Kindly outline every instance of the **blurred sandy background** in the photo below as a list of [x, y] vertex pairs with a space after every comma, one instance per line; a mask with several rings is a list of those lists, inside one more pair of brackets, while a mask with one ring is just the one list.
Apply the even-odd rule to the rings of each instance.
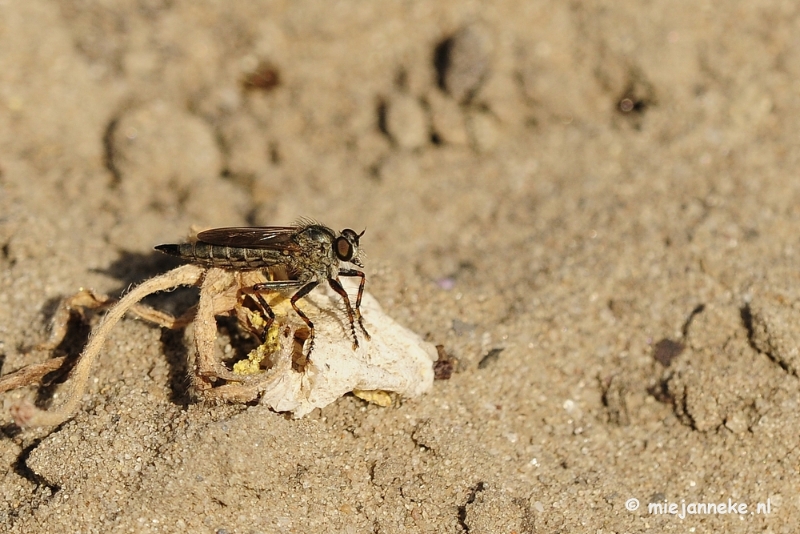
[[[187, 339], [134, 320], [124, 320], [113, 333], [79, 415], [58, 429], [21, 431], [11, 424], [6, 408], [22, 397], [37, 398], [33, 388], [2, 394], [0, 530], [11, 532], [306, 532], [791, 532], [800, 519], [798, 376], [800, 370], [799, 181], [800, 10], [795, 2], [305, 2], [239, 2], [164, 0], [33, 0], [0, 2], [0, 359], [3, 374], [51, 356], [29, 349], [44, 339], [56, 303], [82, 286], [113, 294], [176, 264], [152, 251], [153, 245], [180, 240], [195, 227], [284, 224], [307, 215], [336, 228], [366, 229], [368, 288], [392, 316], [459, 360], [458, 371], [422, 398], [383, 409], [350, 396], [297, 421], [261, 407], [206, 406], [185, 400]], [[747, 513], [678, 516], [647, 513], [649, 502], [730, 502], [747, 504]], [[166, 310], [189, 305], [193, 296], [182, 292], [152, 301]], [[757, 503], [770, 503], [769, 513], [755, 514]], [[77, 326], [73, 351], [87, 331]]]

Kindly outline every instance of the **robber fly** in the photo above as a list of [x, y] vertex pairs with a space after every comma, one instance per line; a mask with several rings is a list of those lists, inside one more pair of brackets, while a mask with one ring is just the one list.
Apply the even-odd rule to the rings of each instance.
[[[289, 300], [293, 308], [310, 329], [308, 355], [312, 352], [314, 340], [314, 324], [295, 303], [312, 291], [322, 280], [326, 280], [332, 289], [343, 298], [352, 332], [354, 350], [358, 348], [358, 339], [355, 326], [356, 319], [366, 339], [371, 339], [363, 324], [360, 308], [365, 282], [365, 274], [359, 270], [341, 267], [341, 263], [349, 263], [363, 268], [360, 258], [359, 241], [364, 232], [358, 234], [349, 228], [337, 233], [324, 225], [303, 220], [293, 226], [247, 227], [233, 227], [213, 229], [199, 233], [195, 242], [180, 244], [167, 244], [156, 246], [157, 250], [198, 264], [230, 270], [243, 271], [263, 270], [273, 272], [283, 267], [287, 275], [287, 280], [272, 280], [256, 284], [252, 289], [259, 304], [267, 316], [264, 337], [275, 319], [274, 313], [260, 292], [265, 290], [282, 291], [296, 290]], [[339, 276], [360, 276], [360, 282], [355, 307], [351, 305], [350, 299], [339, 281]]]

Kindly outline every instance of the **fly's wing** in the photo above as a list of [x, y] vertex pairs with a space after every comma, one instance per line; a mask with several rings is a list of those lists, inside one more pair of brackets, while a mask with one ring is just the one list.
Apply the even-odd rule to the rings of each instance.
[[212, 245], [252, 249], [262, 249], [277, 250], [300, 251], [293, 238], [300, 228], [296, 226], [270, 226], [268, 227], [230, 227], [213, 229], [201, 232], [197, 236], [198, 241]]

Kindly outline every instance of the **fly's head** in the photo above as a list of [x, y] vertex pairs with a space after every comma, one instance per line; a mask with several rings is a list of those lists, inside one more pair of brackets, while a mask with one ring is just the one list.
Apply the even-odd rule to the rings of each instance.
[[363, 265], [360, 259], [363, 255], [359, 247], [359, 243], [360, 237], [364, 235], [364, 230], [359, 234], [350, 229], [344, 229], [341, 233], [333, 242], [333, 250], [336, 257], [341, 261], [351, 263], [363, 269]]

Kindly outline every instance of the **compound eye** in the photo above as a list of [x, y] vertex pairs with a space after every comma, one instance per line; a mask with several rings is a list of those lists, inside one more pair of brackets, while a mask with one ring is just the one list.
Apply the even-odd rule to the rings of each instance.
[[349, 261], [353, 258], [354, 250], [352, 244], [344, 237], [339, 236], [336, 240], [335, 245], [335, 252], [338, 258], [343, 261]]

